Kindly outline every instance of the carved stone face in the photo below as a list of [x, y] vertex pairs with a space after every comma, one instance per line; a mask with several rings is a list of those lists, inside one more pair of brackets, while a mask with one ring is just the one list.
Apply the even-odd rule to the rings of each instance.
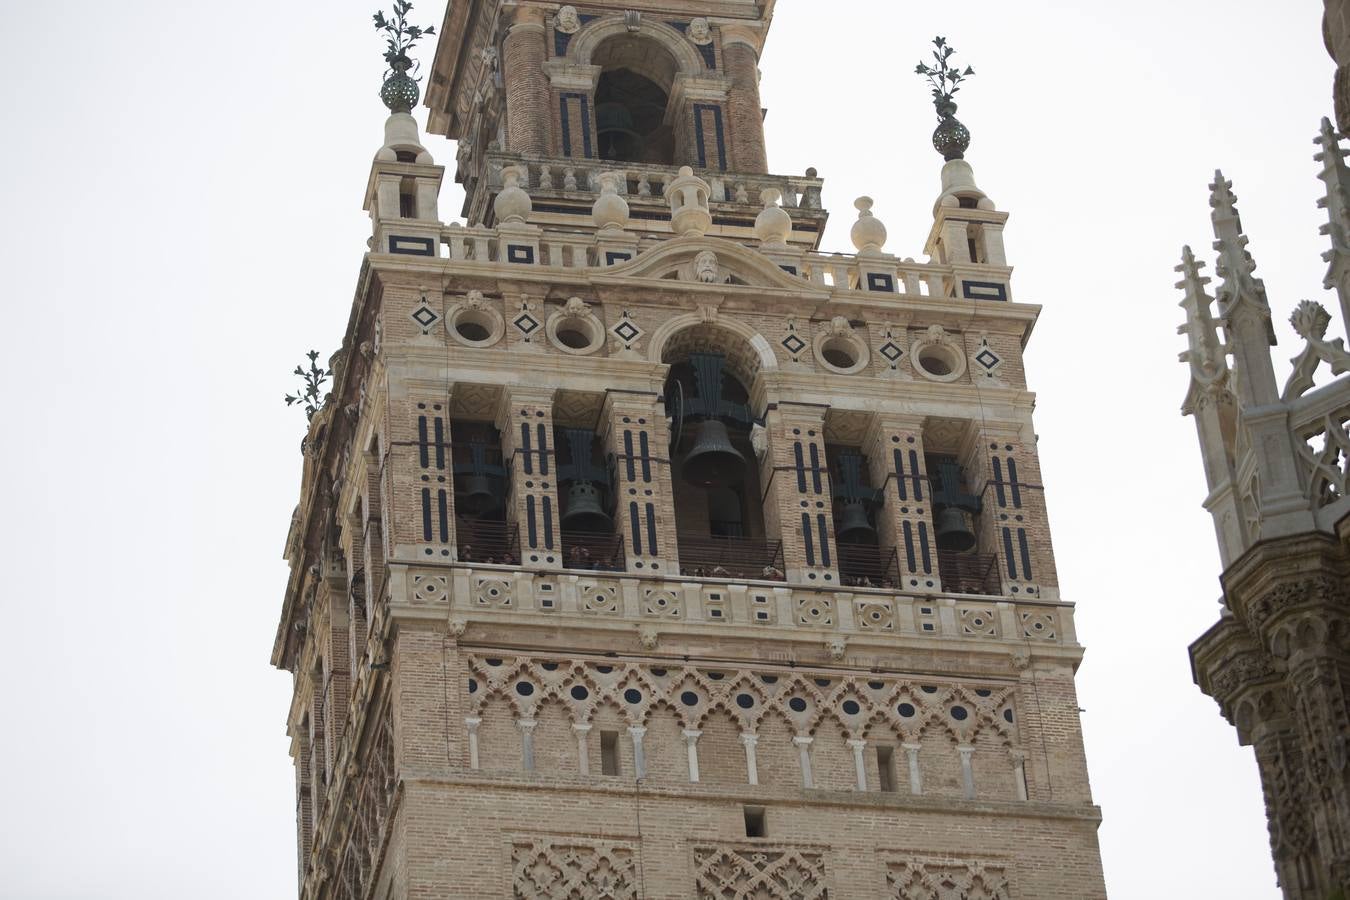
[[555, 19], [555, 26], [556, 30], [568, 34], [572, 34], [579, 30], [581, 24], [579, 18], [576, 8], [570, 5], [565, 5], [559, 9]]
[[713, 283], [717, 282], [718, 262], [716, 255], [712, 251], [706, 250], [699, 253], [695, 258], [695, 274], [698, 281], [705, 283]]
[[695, 43], [700, 45], [709, 43], [711, 40], [710, 26], [706, 18], [699, 17], [691, 20], [688, 30], [688, 36]]

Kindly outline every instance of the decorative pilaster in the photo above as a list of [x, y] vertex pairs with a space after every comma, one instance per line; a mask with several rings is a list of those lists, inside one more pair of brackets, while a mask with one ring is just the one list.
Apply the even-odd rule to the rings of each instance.
[[538, 723], [536, 719], [522, 718], [515, 721], [521, 732], [522, 765], [523, 771], [531, 772], [535, 770], [534, 736], [534, 731]]
[[601, 435], [607, 459], [612, 460], [612, 475], [615, 500], [615, 528], [624, 538], [627, 571], [647, 574], [678, 573], [674, 500], [670, 470], [668, 426], [663, 408], [656, 395], [609, 391], [601, 412]]
[[764, 487], [764, 518], [769, 534], [777, 532], [781, 536], [787, 579], [792, 583], [833, 587], [840, 584], [834, 545], [832, 496], [825, 451], [824, 430], [825, 407], [806, 404], [781, 403], [766, 412], [767, 451], [761, 462], [761, 483]]
[[864, 754], [867, 741], [862, 739], [849, 739], [845, 742], [852, 752], [855, 766], [856, 788], [859, 792], [865, 792], [867, 788], [866, 768]]
[[639, 780], [646, 778], [646, 765], [644, 743], [647, 728], [642, 726], [630, 726], [628, 729], [633, 747], [633, 753], [635, 777]]
[[919, 758], [920, 744], [914, 743], [904, 743], [901, 747], [905, 750], [907, 758], [910, 789], [912, 794], [917, 796], [922, 794], [922, 778]]
[[876, 515], [876, 524], [882, 546], [896, 548], [900, 581], [898, 587], [906, 591], [926, 593], [941, 591], [932, 524], [929, 485], [926, 474], [921, 420], [878, 416], [873, 417], [864, 440], [863, 450], [869, 466], [872, 484], [878, 486], [884, 500]]
[[1048, 599], [1046, 589], [1052, 592], [1057, 582], [1047, 514], [1036, 453], [1022, 443], [1019, 428], [997, 429], [986, 425], [977, 435], [971, 458], [972, 471], [968, 474], [983, 503], [981, 545], [997, 555], [999, 575], [1005, 594]]
[[972, 764], [972, 758], [975, 748], [970, 745], [959, 745], [957, 749], [960, 757], [963, 788], [963, 796], [967, 799], [974, 799], [976, 794]]
[[480, 767], [478, 729], [482, 722], [481, 717], [466, 717], [464, 721], [468, 738], [470, 768], [477, 771]]
[[593, 726], [589, 724], [573, 724], [572, 726], [577, 744], [579, 765], [578, 770], [580, 775], [585, 777], [590, 775], [589, 755], [588, 746], [589, 735]]
[[553, 445], [552, 390], [509, 388], [504, 393], [498, 421], [504, 457], [511, 475], [511, 494], [507, 502], [507, 519], [517, 525], [522, 568], [558, 568], [561, 564], [561, 537], [557, 488], [556, 452]]

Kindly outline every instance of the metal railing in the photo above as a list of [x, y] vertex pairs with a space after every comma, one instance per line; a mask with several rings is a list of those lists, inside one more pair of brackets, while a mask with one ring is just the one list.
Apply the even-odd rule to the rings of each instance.
[[998, 558], [996, 554], [972, 553], [962, 553], [939, 550], [937, 554], [939, 573], [944, 591], [948, 592], [997, 596], [1003, 593], [997, 569]]
[[887, 549], [876, 545], [845, 543], [841, 542], [836, 545], [839, 565], [840, 581], [843, 586], [882, 588], [893, 589], [899, 585], [898, 557], [895, 548]]
[[784, 581], [782, 546], [781, 541], [752, 538], [681, 534], [677, 535], [682, 575], [694, 577], [721, 577]]
[[456, 522], [456, 532], [458, 559], [464, 562], [473, 562], [489, 564], [516, 565], [520, 562], [518, 530], [515, 524], [499, 520], [491, 520], [457, 517]]
[[625, 571], [626, 563], [623, 540], [619, 535], [612, 533], [573, 531], [564, 530], [561, 537], [564, 568], [573, 569], [609, 571]]

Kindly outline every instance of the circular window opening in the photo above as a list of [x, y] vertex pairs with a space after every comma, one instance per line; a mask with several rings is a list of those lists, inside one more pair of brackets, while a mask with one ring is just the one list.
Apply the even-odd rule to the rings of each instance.
[[570, 349], [583, 350], [591, 345], [591, 337], [575, 326], [569, 324], [561, 327], [557, 330], [556, 335], [559, 342]]
[[482, 324], [472, 320], [462, 319], [456, 322], [455, 328], [460, 337], [468, 341], [479, 342], [487, 340], [492, 333]]
[[855, 360], [851, 354], [845, 350], [840, 348], [827, 346], [823, 349], [822, 356], [826, 362], [835, 367], [843, 369], [850, 368], [854, 365]]
[[922, 368], [930, 374], [937, 376], [945, 376], [951, 374], [952, 368], [949, 362], [944, 355], [933, 351], [927, 351], [920, 355], [919, 362]]

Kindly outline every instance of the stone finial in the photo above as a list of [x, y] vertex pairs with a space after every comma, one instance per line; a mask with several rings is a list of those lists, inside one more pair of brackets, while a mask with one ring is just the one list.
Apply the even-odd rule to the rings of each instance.
[[775, 188], [765, 188], [760, 195], [764, 207], [755, 219], [755, 232], [763, 247], [777, 249], [785, 248], [792, 229], [792, 220], [788, 213], [777, 204], [782, 192]]
[[507, 166], [502, 169], [503, 187], [494, 200], [493, 208], [499, 224], [523, 224], [532, 211], [532, 201], [529, 195], [521, 185], [522, 181], [528, 178], [527, 170], [519, 166]]
[[887, 232], [884, 224], [870, 212], [874, 201], [866, 195], [855, 199], [854, 205], [860, 215], [850, 230], [850, 237], [860, 255], [878, 255], [887, 238]]
[[1183, 276], [1176, 286], [1184, 295], [1180, 305], [1186, 313], [1186, 322], [1176, 330], [1188, 337], [1188, 349], [1179, 354], [1180, 361], [1189, 363], [1192, 375], [1192, 386], [1183, 407], [1184, 415], [1194, 412], [1196, 390], [1205, 390], [1224, 381], [1229, 372], [1224, 351], [1211, 311], [1212, 298], [1204, 288], [1212, 279], [1199, 273], [1206, 263], [1195, 258], [1190, 247], [1184, 246], [1182, 252], [1182, 262], [1174, 269]]
[[612, 234], [622, 231], [629, 221], [629, 205], [617, 190], [623, 175], [616, 172], [604, 172], [599, 175], [600, 193], [592, 207], [593, 222], [602, 233]]
[[1339, 375], [1350, 370], [1350, 354], [1345, 349], [1343, 340], [1339, 338], [1330, 341], [1324, 340], [1331, 318], [1322, 304], [1303, 299], [1290, 317], [1290, 324], [1305, 343], [1303, 350], [1292, 360], [1293, 368], [1284, 388], [1282, 399], [1287, 401], [1299, 397], [1314, 386], [1313, 375], [1321, 362], [1326, 362], [1332, 369], [1333, 375]]
[[664, 188], [664, 195], [671, 207], [671, 226], [677, 236], [703, 236], [710, 227], [712, 220], [709, 204], [711, 189], [707, 182], [694, 175], [691, 167], [682, 165], [677, 176], [669, 181]]

